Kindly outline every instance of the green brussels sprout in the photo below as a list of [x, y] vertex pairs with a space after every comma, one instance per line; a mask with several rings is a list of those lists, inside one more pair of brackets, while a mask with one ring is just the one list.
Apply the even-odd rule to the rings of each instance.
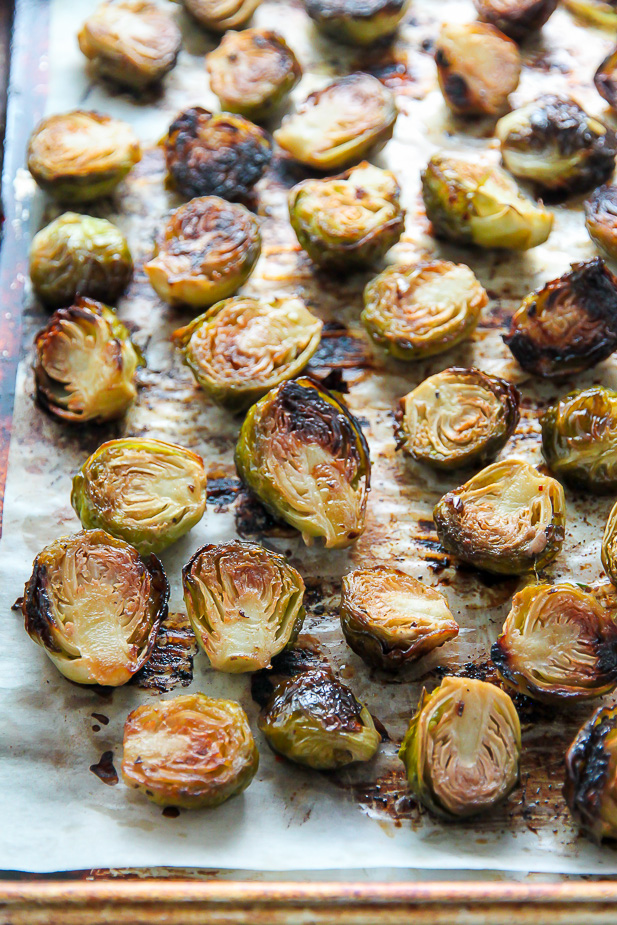
[[427, 216], [431, 222], [436, 236], [456, 242], [490, 248], [505, 248], [513, 250], [527, 250], [545, 242], [550, 234], [553, 222], [553, 215], [541, 206], [523, 196], [512, 179], [501, 169], [477, 157], [473, 160], [441, 153], [432, 156], [422, 174], [422, 193]]
[[410, 790], [423, 805], [440, 816], [449, 819], [465, 818], [488, 810], [507, 797], [518, 782], [521, 745], [521, 729], [517, 712], [509, 695], [494, 685], [483, 681], [447, 676], [429, 696], [424, 689], [416, 714], [412, 718], [398, 755], [405, 765]]
[[613, 584], [617, 586], [617, 502], [611, 510], [606, 525], [602, 540], [601, 551], [601, 560], [605, 571]]
[[405, 213], [400, 204], [400, 188], [393, 173], [363, 162], [338, 176], [325, 179], [308, 179], [294, 186], [290, 192], [288, 201], [290, 220], [299, 242], [315, 263], [326, 268], [342, 271], [363, 268], [380, 260], [399, 239], [404, 229]]
[[613, 0], [563, 0], [565, 7], [574, 14], [593, 25], [606, 28], [614, 31], [617, 26], [617, 3]]
[[166, 615], [169, 586], [161, 564], [154, 555], [145, 563], [132, 546], [98, 529], [60, 538], [44, 548], [34, 560], [32, 574], [25, 586], [22, 608], [27, 634], [40, 645], [61, 673], [76, 684], [124, 685], [148, 659], [154, 645], [159, 625]]
[[452, 367], [428, 378], [400, 400], [395, 431], [398, 441], [398, 447], [415, 460], [437, 469], [453, 469], [473, 464], [483, 464], [497, 455], [514, 431], [519, 421], [519, 394], [515, 387], [504, 380], [473, 368], [468, 369]]
[[409, 0], [344, 0], [303, 0], [306, 11], [314, 22], [320, 32], [342, 43], [354, 46], [367, 46], [385, 38], [391, 37], [395, 33], [409, 6]]
[[283, 519], [301, 532], [305, 544], [310, 545], [316, 537], [322, 538], [329, 549], [348, 546], [363, 533], [368, 492], [370, 485], [370, 461], [368, 447], [359, 423], [337, 397], [306, 377], [293, 381], [288, 381], [273, 389], [251, 407], [242, 426], [235, 456], [237, 470], [242, 480], [274, 515]]
[[224, 35], [219, 46], [207, 56], [206, 63], [212, 90], [218, 98], [221, 106], [227, 112], [236, 113], [256, 121], [262, 121], [277, 111], [300, 80], [302, 69], [295, 55], [282, 36], [272, 30], [254, 28], [239, 32], [231, 31]]
[[595, 190], [589, 199], [584, 202], [586, 228], [593, 242], [613, 260], [617, 260], [617, 185], [604, 185]]
[[300, 373], [318, 348], [323, 323], [309, 311], [301, 300], [293, 297], [275, 298], [269, 301], [237, 297], [218, 303], [185, 327], [174, 332], [171, 339], [181, 347], [186, 365], [190, 368], [199, 384], [215, 402], [236, 411], [244, 410], [274, 387]]
[[571, 813], [586, 834], [599, 843], [604, 839], [617, 839], [617, 707], [607, 706], [599, 709], [581, 728], [566, 754], [566, 775], [564, 787], [564, 795]]
[[31, 134], [27, 154], [28, 169], [40, 187], [58, 200], [69, 203], [88, 202], [109, 194], [141, 158], [140, 146], [131, 126], [125, 122], [94, 112], [76, 110], [69, 112], [50, 116], [40, 122]]
[[191, 809], [215, 807], [246, 789], [258, 770], [259, 754], [245, 712], [236, 701], [210, 698], [201, 693], [190, 693], [156, 703], [142, 705], [129, 714], [124, 728], [122, 776], [126, 785], [141, 792], [156, 804]]
[[368, 708], [358, 701], [350, 689], [333, 676], [328, 669], [318, 668], [302, 672], [277, 684], [269, 700], [260, 713], [258, 724], [260, 729], [273, 749], [295, 763], [319, 770], [331, 770], [343, 767], [355, 762], [371, 761], [379, 748], [380, 738]]
[[474, 0], [474, 4], [480, 20], [491, 24], [510, 37], [519, 42], [525, 39], [538, 30], [545, 24], [557, 7], [559, 0]]
[[259, 5], [261, 0], [182, 0], [184, 7], [198, 23], [207, 29], [216, 33], [224, 33], [228, 30], [244, 26], [248, 22]]
[[111, 420], [122, 416], [138, 395], [134, 380], [136, 369], [144, 363], [141, 355], [130, 339], [128, 331], [111, 308], [89, 299], [78, 299], [72, 306], [60, 309], [52, 315], [47, 325], [36, 335], [34, 369], [37, 399], [40, 405], [61, 420], [71, 423], [99, 422]]
[[320, 90], [311, 93], [295, 112], [285, 117], [280, 128], [274, 134], [275, 142], [295, 160], [305, 165], [325, 171], [343, 168], [361, 159], [367, 152], [379, 150], [392, 136], [398, 112], [393, 94], [373, 76], [359, 72], [338, 79]]
[[396, 568], [377, 566], [356, 569], [343, 577], [340, 616], [343, 633], [350, 648], [370, 666], [395, 672], [405, 663], [414, 662], [458, 635], [459, 627], [451, 613], [445, 596]]
[[566, 508], [563, 488], [555, 479], [544, 475], [528, 463], [518, 460], [511, 459], [491, 464], [460, 487], [445, 494], [435, 507], [433, 514], [439, 539], [443, 547], [463, 561], [482, 569], [499, 574], [516, 575], [541, 569], [560, 552], [565, 532]]
[[364, 293], [364, 308], [361, 314], [361, 320], [372, 340], [398, 360], [415, 361], [443, 353], [469, 337], [477, 325], [482, 308], [487, 304], [488, 296], [469, 267], [443, 260], [436, 260], [407, 267], [395, 265], [389, 267], [367, 284]]
[[153, 439], [132, 437], [108, 441], [101, 445], [87, 460], [73, 479], [71, 503], [83, 526], [87, 528], [99, 528], [131, 544], [144, 556], [162, 551], [188, 532], [203, 516], [206, 505], [206, 475], [202, 458], [181, 446]]

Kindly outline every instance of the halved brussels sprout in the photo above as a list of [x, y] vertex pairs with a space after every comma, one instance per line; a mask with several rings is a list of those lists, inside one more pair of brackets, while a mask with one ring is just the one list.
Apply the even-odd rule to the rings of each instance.
[[606, 838], [617, 839], [617, 706], [599, 708], [581, 728], [565, 756], [566, 776], [564, 787], [564, 795], [572, 815], [586, 833], [598, 843]]
[[259, 5], [260, 0], [182, 0], [185, 8], [197, 21], [201, 25], [210, 30], [217, 33], [223, 33], [230, 29], [234, 29], [243, 26], [248, 22]]
[[53, 314], [48, 323], [36, 336], [34, 369], [37, 399], [41, 406], [62, 420], [73, 423], [111, 420], [123, 415], [138, 395], [134, 380], [136, 369], [144, 363], [141, 355], [130, 339], [128, 331], [111, 308], [89, 299], [78, 299], [73, 306], [60, 309]]
[[179, 114], [170, 127], [163, 141], [167, 168], [171, 182], [182, 195], [188, 198], [216, 195], [232, 201], [245, 198], [265, 172], [272, 155], [272, 144], [270, 138], [261, 128], [239, 115], [224, 113], [212, 113], [200, 107], [194, 107]]
[[543, 26], [557, 7], [559, 0], [474, 0], [479, 19], [493, 25], [507, 35], [519, 42], [523, 40]]
[[206, 57], [206, 64], [210, 79], [210, 85], [225, 112], [237, 113], [257, 121], [265, 119], [278, 109], [299, 81], [302, 74], [302, 69], [295, 55], [282, 36], [272, 30], [254, 28], [238, 32], [230, 31], [225, 34], [219, 46]]
[[613, 507], [610, 512], [602, 539], [601, 552], [601, 561], [606, 572], [612, 583], [617, 586], [617, 502]]
[[595, 190], [589, 199], [584, 203], [586, 227], [593, 242], [611, 258], [617, 261], [617, 185], [604, 185]]
[[301, 300], [293, 297], [277, 298], [267, 301], [237, 297], [219, 303], [185, 327], [177, 330], [171, 338], [182, 348], [184, 360], [205, 392], [217, 403], [236, 411], [244, 410], [274, 387], [298, 374], [304, 368], [319, 346], [322, 322], [309, 311]]
[[508, 97], [518, 86], [522, 64], [522, 60], [515, 42], [491, 25], [483, 23], [448, 23], [443, 26], [436, 45], [435, 54], [439, 84], [447, 105], [455, 114], [499, 116], [509, 109]]
[[405, 663], [415, 661], [458, 635], [459, 627], [451, 613], [445, 596], [396, 568], [377, 566], [356, 569], [343, 577], [340, 615], [342, 630], [348, 644], [368, 665], [395, 672]]
[[460, 487], [447, 493], [436, 505], [433, 515], [441, 545], [462, 560], [481, 569], [500, 574], [515, 575], [542, 568], [559, 553], [564, 539], [566, 514], [565, 496], [562, 486], [553, 478], [543, 475], [531, 465], [520, 460], [508, 459], [488, 466]]
[[79, 47], [97, 73], [129, 87], [139, 89], [161, 80], [175, 65], [182, 43], [181, 33], [175, 21], [155, 3], [150, 0], [104, 0], [87, 19], [77, 36]]
[[514, 431], [519, 420], [519, 394], [515, 387], [504, 380], [473, 368], [468, 369], [452, 367], [428, 378], [400, 400], [396, 430], [399, 448], [418, 462], [440, 469], [452, 469], [472, 464], [484, 463], [498, 454]]
[[327, 548], [347, 546], [358, 538], [365, 530], [365, 514], [370, 481], [370, 461], [368, 447], [359, 423], [337, 397], [306, 377], [283, 383], [250, 408], [242, 427], [235, 455], [237, 470], [242, 480], [274, 515], [282, 518], [301, 532], [305, 544], [310, 545], [316, 536], [322, 538]]
[[432, 223], [434, 234], [452, 241], [490, 248], [505, 248], [515, 250], [526, 250], [537, 246], [547, 240], [553, 224], [553, 215], [542, 207], [523, 196], [514, 182], [503, 170], [477, 157], [473, 160], [442, 153], [433, 155], [422, 174], [422, 193], [427, 216]]
[[614, 0], [563, 0], [564, 4], [571, 12], [594, 25], [614, 30], [617, 26], [617, 2]]
[[76, 110], [47, 117], [38, 124], [30, 137], [27, 155], [28, 169], [40, 187], [60, 201], [72, 203], [87, 202], [109, 194], [141, 158], [140, 146], [131, 126], [125, 122], [94, 112]]
[[73, 480], [71, 502], [83, 526], [87, 528], [99, 528], [133, 545], [143, 556], [162, 551], [189, 531], [203, 516], [206, 504], [206, 475], [202, 458], [181, 446], [149, 438], [124, 438], [105, 442], [88, 458]]
[[350, 689], [333, 676], [329, 670], [321, 668], [303, 672], [278, 684], [259, 717], [259, 727], [272, 748], [293, 762], [319, 770], [332, 770], [360, 761], [365, 762], [373, 758], [379, 748], [380, 738], [368, 709], [358, 701]]
[[374, 342], [398, 360], [413, 361], [443, 353], [469, 337], [477, 325], [481, 311], [488, 301], [488, 296], [469, 267], [443, 260], [436, 260], [408, 267], [395, 265], [388, 267], [367, 285], [364, 292], [364, 308], [361, 314], [361, 321]]
[[592, 367], [609, 356], [617, 348], [617, 278], [610, 272], [601, 258], [597, 258], [573, 264], [570, 271], [546, 284], [526, 297], [512, 319], [509, 334], [503, 339], [523, 369], [536, 375], [549, 378], [579, 373]]
[[443, 817], [451, 819], [463, 818], [488, 810], [507, 797], [518, 782], [521, 745], [521, 731], [519, 718], [511, 698], [503, 690], [487, 682], [447, 676], [429, 696], [424, 690], [416, 713], [411, 722], [398, 755], [405, 764], [410, 790], [423, 805]]
[[382, 147], [392, 136], [398, 112], [393, 94], [373, 76], [359, 72], [339, 79], [320, 90], [311, 93], [295, 112], [285, 117], [281, 126], [274, 134], [275, 141], [298, 162], [324, 171], [345, 167], [363, 157], [369, 150], [374, 151]]
[[245, 712], [236, 701], [210, 698], [201, 693], [193, 693], [138, 707], [129, 714], [124, 729], [122, 776], [126, 785], [139, 791], [157, 804], [192, 809], [217, 806], [246, 789], [253, 779], [259, 764], [259, 754]]
[[409, 5], [409, 0], [353, 0], [304, 0], [305, 9], [321, 33], [348, 45], [366, 46], [394, 34]]
[[125, 684], [147, 660], [154, 645], [160, 621], [166, 616], [169, 587], [162, 565], [154, 555], [145, 564], [132, 546], [98, 529], [60, 538], [44, 548], [35, 559], [32, 574], [25, 586], [22, 608], [26, 630], [32, 639], [40, 645], [61, 673], [74, 683], [113, 686]]
[[594, 83], [597, 90], [600, 95], [609, 105], [613, 110], [617, 110], [617, 49], [614, 49], [600, 64], [594, 76]]

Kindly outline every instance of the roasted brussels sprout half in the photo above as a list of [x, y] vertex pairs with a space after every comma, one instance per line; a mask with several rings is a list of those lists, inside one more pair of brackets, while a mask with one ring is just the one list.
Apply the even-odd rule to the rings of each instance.
[[443, 153], [433, 155], [422, 174], [422, 193], [427, 216], [432, 223], [434, 235], [456, 242], [490, 248], [505, 248], [515, 250], [527, 250], [545, 242], [552, 228], [553, 217], [550, 212], [523, 196], [511, 178], [501, 169], [478, 158], [471, 160]]
[[380, 260], [399, 239], [404, 229], [405, 214], [400, 204], [400, 188], [393, 173], [363, 162], [340, 176], [324, 179], [307, 179], [291, 189], [288, 200], [290, 220], [299, 242], [315, 263], [326, 268], [346, 271], [366, 267]]
[[365, 762], [373, 758], [379, 748], [380, 738], [368, 709], [358, 701], [350, 689], [335, 678], [328, 669], [319, 668], [303, 672], [278, 684], [259, 717], [259, 727], [274, 750], [294, 762], [318, 770], [332, 770], [360, 761]]
[[141, 355], [131, 341], [128, 332], [111, 308], [89, 299], [78, 299], [74, 305], [56, 311], [46, 326], [36, 335], [34, 369], [37, 399], [41, 406], [62, 420], [71, 423], [112, 420], [123, 415], [136, 398], [137, 390], [134, 381], [135, 370], [143, 363]]
[[234, 701], [210, 698], [201, 693], [193, 693], [138, 707], [129, 714], [124, 729], [122, 776], [126, 785], [139, 791], [157, 804], [192, 809], [217, 806], [246, 789], [253, 779], [259, 764], [259, 755], [244, 709]]
[[571, 12], [594, 25], [607, 28], [613, 30], [617, 27], [617, 3], [613, 0], [563, 0], [564, 4]]
[[250, 408], [242, 427], [235, 455], [237, 470], [242, 480], [274, 515], [282, 518], [301, 532], [304, 542], [309, 546], [317, 536], [324, 540], [326, 547], [344, 547], [356, 540], [364, 532], [366, 505], [370, 482], [370, 462], [368, 448], [359, 423], [338, 398], [308, 378], [283, 383]]
[[467, 465], [484, 463], [497, 455], [514, 431], [519, 420], [519, 394], [515, 387], [504, 380], [473, 368], [468, 369], [452, 367], [428, 378], [400, 400], [396, 430], [399, 448], [418, 462], [440, 469], [453, 469]]
[[617, 839], [617, 707], [601, 707], [583, 726], [566, 754], [566, 776], [564, 788], [564, 795], [572, 815], [586, 833], [598, 843], [605, 839]]
[[510, 37], [520, 42], [539, 29], [545, 24], [557, 7], [559, 0], [473, 0], [480, 20], [491, 24]]
[[131, 126], [124, 122], [95, 112], [76, 110], [71, 112], [50, 116], [39, 123], [30, 137], [27, 155], [28, 169], [40, 187], [58, 200], [69, 203], [87, 202], [109, 194], [141, 158], [140, 146]]
[[230, 29], [235, 29], [243, 26], [248, 22], [259, 5], [260, 0], [182, 0], [185, 8], [197, 21], [201, 25], [210, 30], [217, 33], [223, 33]]
[[167, 579], [159, 561], [154, 555], [143, 563], [134, 547], [100, 530], [92, 530], [60, 538], [44, 548], [35, 559], [32, 574], [25, 586], [22, 608], [26, 630], [32, 639], [40, 645], [61, 673], [74, 683], [113, 686], [125, 684], [147, 660], [154, 645], [159, 624], [166, 615], [169, 590]]
[[194, 107], [181, 113], [170, 126], [168, 133], [162, 142], [170, 181], [180, 194], [188, 198], [216, 195], [231, 201], [246, 198], [266, 170], [272, 155], [272, 146], [269, 136], [260, 128], [239, 115], [224, 113], [212, 113], [200, 107]]
[[519, 719], [512, 700], [503, 690], [487, 682], [447, 676], [429, 696], [424, 691], [417, 711], [411, 722], [398, 755], [405, 764], [409, 786], [415, 797], [425, 806], [442, 817], [453, 819], [471, 816], [490, 809], [507, 796], [518, 782], [521, 745], [521, 731]]
[[414, 361], [442, 353], [469, 337], [477, 325], [482, 308], [487, 304], [488, 296], [468, 266], [443, 260], [435, 260], [409, 267], [392, 265], [367, 284], [364, 293], [364, 308], [361, 315], [362, 322], [373, 341], [397, 359], [405, 361]]
[[203, 516], [206, 504], [206, 475], [201, 457], [178, 445], [147, 438], [122, 438], [103, 443], [87, 460], [73, 479], [71, 503], [83, 526], [87, 528], [100, 528], [134, 546], [143, 556], [162, 551], [189, 531]]
[[490, 572], [515, 575], [542, 568], [560, 552], [565, 532], [565, 498], [562, 486], [553, 478], [543, 475], [531, 465], [519, 460], [511, 459], [491, 464], [462, 486], [447, 493], [436, 505], [433, 515], [441, 545], [463, 561]]
[[603, 251], [613, 260], [617, 260], [617, 186], [611, 185], [605, 185], [598, 188], [584, 204], [585, 214], [585, 224], [591, 238], [598, 248]]
[[304, 5], [308, 14], [315, 23], [320, 32], [342, 43], [357, 46], [366, 46], [394, 34], [409, 5], [409, 0], [339, 0], [304, 0]]
[[186, 327], [176, 330], [172, 338], [182, 349], [184, 360], [205, 392], [217, 403], [236, 411], [244, 410], [274, 387], [300, 373], [319, 346], [323, 323], [309, 311], [301, 300], [291, 297], [273, 299], [269, 301], [237, 297], [218, 303]]
[[361, 159], [369, 150], [374, 151], [382, 147], [391, 138], [398, 113], [393, 94], [373, 76], [363, 73], [355, 73], [339, 79], [320, 90], [311, 93], [297, 111], [285, 117], [281, 126], [274, 134], [275, 141], [297, 162], [325, 171], [345, 167]]
[[604, 569], [613, 584], [617, 586], [617, 502], [613, 507], [610, 512], [602, 539], [601, 552], [601, 558]]

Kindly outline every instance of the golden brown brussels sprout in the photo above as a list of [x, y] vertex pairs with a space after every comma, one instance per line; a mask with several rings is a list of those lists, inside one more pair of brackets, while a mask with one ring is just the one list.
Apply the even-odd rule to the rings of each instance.
[[230, 29], [235, 29], [243, 26], [248, 22], [259, 5], [260, 0], [182, 0], [185, 8], [197, 21], [201, 25], [210, 30], [217, 33], [223, 33]]
[[488, 296], [468, 266], [443, 260], [435, 260], [409, 267], [394, 265], [387, 268], [366, 286], [364, 293], [364, 308], [361, 315], [362, 322], [373, 341], [399, 360], [414, 361], [442, 353], [469, 337], [477, 325], [481, 311], [488, 301]]
[[566, 754], [566, 776], [564, 788], [564, 795], [572, 815], [586, 833], [598, 843], [606, 838], [617, 839], [617, 707], [604, 707], [597, 710], [593, 716], [583, 725]]
[[340, 615], [342, 629], [348, 644], [368, 665], [395, 672], [405, 663], [415, 661], [458, 635], [459, 627], [451, 613], [445, 596], [396, 568], [378, 566], [370, 568], [358, 568], [343, 577]]
[[142, 556], [162, 551], [189, 531], [203, 516], [206, 504], [206, 475], [201, 457], [178, 445], [152, 439], [124, 438], [103, 443], [87, 460], [73, 479], [71, 503], [83, 526], [87, 528], [99, 528], [133, 545]]
[[32, 574], [25, 587], [22, 605], [26, 630], [33, 640], [43, 647], [51, 660], [65, 677], [76, 683], [118, 686], [126, 683], [147, 660], [154, 645], [159, 624], [166, 615], [169, 590], [167, 579], [159, 560], [153, 555], [144, 564], [135, 549], [123, 541], [112, 537], [102, 530], [92, 530], [60, 538], [44, 548], [35, 559]]
[[434, 235], [456, 242], [490, 248], [496, 247], [517, 250], [527, 250], [545, 242], [552, 228], [553, 217], [550, 212], [523, 196], [512, 179], [501, 169], [478, 158], [471, 160], [443, 153], [433, 155], [422, 174], [422, 193], [427, 216], [432, 223]]
[[434, 518], [439, 538], [443, 547], [463, 561], [490, 572], [514, 575], [542, 568], [560, 552], [565, 532], [565, 499], [562, 486], [554, 479], [543, 474], [526, 462], [512, 459], [491, 464], [462, 486], [447, 493], [435, 507]]
[[514, 431], [519, 420], [519, 394], [515, 387], [504, 380], [474, 369], [452, 367], [427, 379], [400, 400], [396, 431], [400, 448], [418, 462], [440, 469], [453, 469], [467, 465], [485, 463], [498, 454]]
[[359, 72], [336, 80], [321, 90], [311, 93], [297, 111], [285, 117], [281, 126], [274, 134], [275, 141], [298, 162], [324, 171], [345, 167], [359, 160], [369, 151], [378, 150], [391, 138], [398, 113], [393, 94], [373, 76]]
[[586, 227], [593, 242], [611, 258], [617, 261], [617, 186], [611, 185], [604, 185], [593, 192], [591, 197], [584, 203]]
[[28, 147], [28, 169], [40, 187], [60, 201], [71, 203], [87, 202], [109, 194], [141, 158], [140, 146], [131, 126], [124, 122], [99, 113], [76, 110], [71, 112], [50, 116], [39, 123], [31, 135]]
[[411, 722], [398, 755], [405, 764], [410, 789], [422, 804], [440, 816], [450, 819], [467, 817], [490, 809], [507, 796], [518, 782], [521, 745], [521, 731], [519, 719], [511, 698], [501, 689], [487, 682], [447, 676], [429, 696], [424, 691], [416, 713]]
[[617, 348], [617, 279], [607, 268], [601, 258], [597, 257], [584, 262], [573, 264], [570, 271], [528, 295], [512, 318], [510, 332], [503, 339], [523, 369], [536, 375], [549, 378], [580, 373], [608, 357]]
[[301, 532], [305, 543], [310, 545], [315, 537], [323, 538], [326, 547], [344, 547], [356, 540], [364, 532], [366, 507], [370, 481], [370, 462], [368, 448], [359, 423], [337, 397], [306, 377], [284, 383], [268, 393], [250, 409], [243, 424], [236, 450], [236, 466], [242, 480], [274, 515], [282, 518]]
[[123, 415], [136, 398], [137, 393], [134, 378], [137, 367], [144, 364], [141, 355], [131, 341], [128, 332], [111, 308], [89, 299], [79, 299], [74, 305], [56, 311], [46, 326], [36, 335], [34, 368], [37, 401], [47, 410], [62, 420], [71, 423], [112, 420]]
[[272, 155], [272, 146], [269, 136], [260, 128], [241, 116], [227, 113], [212, 113], [200, 107], [194, 107], [181, 113], [171, 125], [163, 143], [170, 181], [181, 194], [188, 198], [216, 195], [232, 201], [245, 198], [265, 172]]
[[611, 510], [607, 522], [602, 540], [601, 553], [601, 558], [603, 566], [608, 576], [613, 584], [617, 586], [617, 502]]
[[291, 297], [262, 301], [250, 298], [237, 297], [219, 303], [185, 327], [177, 330], [171, 338], [182, 348], [184, 360], [205, 392], [217, 403], [236, 411], [244, 410], [274, 387], [300, 373], [319, 346], [323, 323], [309, 311], [301, 300]]
[[126, 785], [139, 791], [157, 804], [192, 809], [217, 806], [246, 789], [253, 779], [259, 764], [259, 755], [244, 709], [234, 701], [210, 698], [201, 693], [193, 693], [138, 707], [129, 714], [124, 729], [122, 776]]
[[594, 83], [599, 94], [609, 105], [612, 109], [617, 110], [617, 49], [614, 49], [600, 64], [594, 76]]
[[557, 8], [558, 0], [474, 0], [479, 19], [493, 25], [507, 35], [520, 42], [542, 27]]
[[617, 26], [617, 2], [614, 0], [564, 0], [564, 4], [571, 12], [594, 25], [614, 30]]
[[334, 0], [303, 0], [308, 14], [315, 23], [320, 32], [348, 45], [366, 46], [394, 34], [409, 5], [409, 0]]

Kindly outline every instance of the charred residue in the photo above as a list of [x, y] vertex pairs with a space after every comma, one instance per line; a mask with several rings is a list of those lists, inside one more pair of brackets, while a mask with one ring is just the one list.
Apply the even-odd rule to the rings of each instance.
[[101, 756], [99, 762], [90, 766], [90, 771], [94, 774], [105, 784], [111, 786], [118, 784], [119, 778], [113, 762], [114, 755], [112, 750], [107, 750]]
[[163, 693], [168, 692], [179, 686], [189, 686], [193, 678], [193, 661], [198, 649], [196, 639], [187, 617], [181, 613], [171, 613], [161, 622], [152, 653], [146, 664], [132, 677], [132, 682], [142, 688]]

